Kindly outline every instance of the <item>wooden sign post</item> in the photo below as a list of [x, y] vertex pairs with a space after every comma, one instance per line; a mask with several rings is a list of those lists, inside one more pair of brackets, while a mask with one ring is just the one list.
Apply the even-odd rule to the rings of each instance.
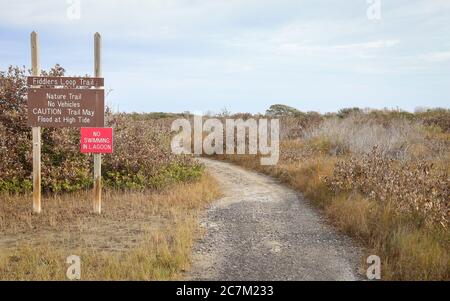
[[[94, 78], [83, 77], [64, 77], [40, 76], [38, 35], [34, 30], [31, 34], [31, 48], [32, 76], [27, 78], [28, 88], [27, 100], [28, 112], [28, 125], [32, 127], [33, 147], [33, 213], [41, 213], [41, 127], [89, 127], [104, 128], [104, 81], [101, 77], [101, 36], [97, 32], [94, 37]], [[94, 153], [94, 181], [93, 212], [101, 214], [101, 153]]]
[[[39, 126], [32, 127], [33, 159], [33, 212], [39, 214], [41, 211], [41, 130]], [[38, 34], [34, 30], [31, 34], [31, 50], [32, 72], [32, 76], [40, 76], [39, 46]]]
[[[94, 213], [101, 214], [101, 196], [102, 192], [101, 173], [101, 154], [96, 153], [92, 156], [94, 156], [94, 192], [93, 207]], [[97, 32], [94, 36], [94, 77], [101, 77], [102, 72], [101, 65], [101, 35]]]

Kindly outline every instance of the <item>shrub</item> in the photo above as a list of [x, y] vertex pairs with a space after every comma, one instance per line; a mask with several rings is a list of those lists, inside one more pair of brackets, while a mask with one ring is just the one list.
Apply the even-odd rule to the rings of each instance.
[[269, 109], [267, 110], [266, 111], [266, 115], [272, 117], [291, 116], [295, 116], [304, 115], [304, 113], [300, 111], [295, 108], [285, 105], [279, 104], [274, 104], [276, 105], [271, 105]]
[[[104, 156], [102, 172], [106, 185], [117, 188], [158, 188], [166, 184], [198, 178], [202, 168], [189, 157], [172, 155], [170, 148], [170, 124], [167, 119], [147, 118], [140, 118], [133, 114], [120, 114], [112, 115], [108, 109], [106, 115], [107, 122], [114, 128], [114, 154]], [[31, 191], [32, 186], [32, 156], [31, 129], [27, 126], [26, 81], [26, 69], [9, 67], [8, 71], [0, 72], [1, 87], [0, 92], [0, 156], [0, 191], [17, 192]], [[72, 191], [89, 187], [93, 184], [92, 167], [92, 156], [80, 153], [79, 148], [80, 134], [77, 128], [43, 128], [42, 133], [42, 185], [43, 191], [51, 192]], [[63, 76], [66, 72], [61, 66], [57, 65], [48, 72], [43, 71], [43, 75], [54, 76]]]
[[416, 221], [420, 224], [422, 220], [428, 225], [440, 225], [446, 228], [450, 221], [450, 205], [448, 201], [450, 190], [447, 171], [436, 167], [432, 163], [424, 161], [400, 162], [384, 157], [376, 146], [371, 153], [363, 156], [340, 160], [336, 165], [333, 176], [326, 180], [334, 190], [356, 190], [373, 199], [391, 206], [398, 211], [406, 213], [416, 217]]
[[449, 133], [450, 131], [450, 109], [439, 108], [435, 109], [429, 109], [423, 112], [419, 112], [415, 115], [427, 125], [433, 126], [437, 126], [445, 132]]
[[378, 254], [382, 261], [382, 277], [386, 280], [448, 280], [450, 276], [448, 227], [450, 215], [448, 198], [450, 190], [449, 180], [450, 166], [449, 162], [450, 136], [440, 126], [448, 121], [450, 116], [443, 111], [426, 114], [440, 117], [431, 122], [426, 121], [430, 116], [399, 111], [377, 110], [355, 112], [346, 112], [347, 117], [334, 114], [320, 115], [317, 123], [311, 122], [304, 125], [294, 119], [286, 126], [281, 118], [281, 128], [285, 131], [280, 142], [280, 162], [275, 166], [261, 166], [257, 156], [216, 156], [274, 176], [298, 190], [313, 204], [322, 209], [332, 223], [345, 232], [361, 240], [368, 249], [366, 254]]
[[341, 118], [345, 118], [351, 115], [360, 113], [362, 112], [360, 108], [356, 107], [352, 107], [354, 108], [344, 108], [339, 110], [337, 114], [338, 117]]

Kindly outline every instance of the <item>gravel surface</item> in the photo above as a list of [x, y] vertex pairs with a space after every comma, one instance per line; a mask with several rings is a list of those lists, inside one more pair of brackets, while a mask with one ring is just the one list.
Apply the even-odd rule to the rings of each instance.
[[193, 265], [186, 278], [196, 280], [360, 280], [357, 271], [360, 262], [361, 250], [356, 243], [326, 224], [318, 212], [298, 193], [270, 177], [243, 169], [229, 163], [205, 159], [199, 159], [206, 165], [208, 170], [218, 181], [225, 196], [212, 204], [200, 222], [205, 230], [205, 236], [194, 246]]

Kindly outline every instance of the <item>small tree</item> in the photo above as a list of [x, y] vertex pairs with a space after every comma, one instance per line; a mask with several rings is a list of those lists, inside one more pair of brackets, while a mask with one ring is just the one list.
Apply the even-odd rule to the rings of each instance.
[[353, 114], [362, 113], [362, 111], [361, 109], [357, 107], [352, 107], [354, 108], [344, 108], [339, 110], [337, 114], [338, 117], [340, 118], [344, 118], [348, 117], [348, 116]]
[[304, 115], [304, 113], [300, 111], [295, 108], [285, 105], [280, 104], [276, 104], [271, 106], [270, 107], [266, 112], [266, 115], [269, 116], [273, 117], [290, 116], [297, 116]]

